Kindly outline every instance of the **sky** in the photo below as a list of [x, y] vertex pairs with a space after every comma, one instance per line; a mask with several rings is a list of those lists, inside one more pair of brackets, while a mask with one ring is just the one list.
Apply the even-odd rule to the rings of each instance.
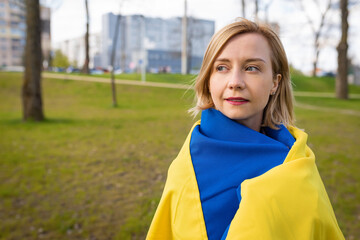
[[[262, 0], [260, 7], [259, 17], [264, 19], [265, 15], [264, 7], [267, 3], [271, 2], [268, 9], [268, 20], [278, 22], [280, 26], [280, 37], [282, 41], [290, 63], [299, 69], [305, 72], [311, 72], [313, 54], [313, 37], [310, 26], [304, 13], [300, 9], [298, 1], [280, 0]], [[90, 33], [101, 32], [101, 16], [109, 12], [126, 14], [142, 14], [149, 17], [160, 17], [164, 18], [179, 17], [184, 14], [184, 0], [88, 0], [89, 4], [90, 24]], [[58, 2], [52, 6], [51, 28], [52, 34], [52, 42], [55, 47], [58, 42], [83, 36], [85, 32], [85, 21], [86, 17], [84, 0], [46, 0], [43, 2], [53, 3]], [[188, 0], [187, 10], [189, 15], [194, 17], [206, 19], [215, 21], [215, 30], [218, 30], [238, 17], [240, 17], [242, 12], [240, 0]], [[339, 28], [340, 18], [340, 11], [333, 11], [329, 13], [328, 18], [333, 27], [328, 32], [329, 37], [323, 42], [324, 47], [320, 54], [319, 67], [326, 71], [332, 71], [336, 70], [337, 54], [335, 48], [339, 40], [340, 34]], [[351, 9], [349, 17], [350, 22], [349, 39], [349, 54], [355, 64], [360, 65], [360, 21], [355, 17], [360, 15], [360, 4]], [[320, 17], [316, 5], [314, 5], [312, 0], [304, 0], [307, 11], [315, 23], [319, 23]], [[247, 1], [247, 18], [254, 20], [254, 10], [253, 1]], [[325, 4], [327, 0], [320, 0], [320, 2]], [[121, 6], [119, 2], [124, 2]]]

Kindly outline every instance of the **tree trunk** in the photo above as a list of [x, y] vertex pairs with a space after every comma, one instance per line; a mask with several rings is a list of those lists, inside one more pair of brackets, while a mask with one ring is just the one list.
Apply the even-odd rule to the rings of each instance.
[[243, 0], [241, 1], [242, 5], [242, 17], [245, 18], [246, 18], [246, 5], [245, 0]]
[[121, 33], [120, 32], [121, 40], [121, 44], [120, 48], [121, 52], [120, 66], [121, 70], [125, 73], [127, 70], [127, 66], [126, 61], [127, 63], [126, 47], [127, 43], [126, 42], [126, 21], [122, 21], [122, 22], [119, 27], [120, 27]]
[[188, 35], [188, 27], [187, 4], [187, 0], [184, 0], [184, 14], [182, 20], [182, 39], [181, 58], [181, 72], [183, 75], [188, 73], [188, 62], [187, 64], [188, 56], [188, 51], [187, 49], [188, 45], [188, 41], [189, 39], [187, 35]]
[[84, 65], [82, 71], [83, 73], [88, 74], [89, 74], [89, 15], [88, 4], [88, 0], [85, 0], [86, 14], [86, 26], [85, 43], [85, 60]]
[[[191, 33], [190, 36], [190, 37], [187, 42], [188, 42], [187, 49], [187, 66], [186, 73], [189, 74], [191, 73], [192, 67], [192, 41], [191, 41], [193, 37]], [[193, 30], [192, 28], [191, 30]]]
[[115, 29], [113, 39], [111, 57], [111, 81], [112, 93], [113, 107], [117, 107], [116, 91], [115, 78], [114, 73], [115, 69], [115, 65], [116, 49], [118, 36], [120, 24], [121, 16], [122, 15], [118, 14], [116, 20]]
[[258, 15], [259, 9], [259, 5], [258, 1], [260, 0], [255, 0], [255, 17], [256, 21], [259, 21]]
[[42, 61], [41, 40], [41, 30], [40, 13], [39, 0], [26, 0], [26, 17], [27, 31], [25, 51], [25, 68], [24, 79], [22, 89], [23, 116], [23, 120], [31, 120], [40, 121], [44, 120], [44, 117], [42, 103], [41, 78]]
[[342, 32], [341, 39], [337, 47], [338, 57], [338, 71], [336, 79], [336, 97], [340, 99], [348, 99], [348, 84], [347, 80], [348, 70], [348, 59], [347, 55], [348, 45], [347, 41], [348, 33], [348, 0], [340, 0], [341, 16], [341, 28]]
[[314, 51], [314, 56], [313, 67], [312, 76], [315, 77], [316, 77], [317, 73], [317, 68], [318, 62], [320, 51], [320, 46], [319, 42], [320, 32], [318, 32], [318, 34], [317, 32], [315, 36]]

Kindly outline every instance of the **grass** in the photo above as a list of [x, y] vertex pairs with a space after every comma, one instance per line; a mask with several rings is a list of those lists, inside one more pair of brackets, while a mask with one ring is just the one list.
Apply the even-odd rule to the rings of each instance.
[[[152, 213], [159, 198], [166, 174], [165, 170], [177, 152], [193, 120], [186, 116], [186, 108], [190, 106], [191, 97], [180, 90], [126, 86], [118, 86], [119, 107], [115, 108], [111, 106], [110, 86], [106, 84], [65, 81], [44, 80], [43, 85], [45, 112], [47, 119], [44, 123], [25, 123], [21, 121], [20, 89], [21, 75], [1, 73], [0, 82], [0, 150], [0, 209], [1, 214], [0, 239], [21, 239], [42, 237], [48, 239], [60, 239], [65, 237], [106, 239], [120, 236], [123, 240], [125, 235], [132, 236], [132, 230], [141, 231], [134, 234], [140, 239], [145, 233], [151, 217], [147, 216], [144, 212]], [[141, 228], [135, 226], [134, 218]], [[152, 210], [142, 208], [148, 205]]]
[[[358, 220], [360, 216], [360, 188], [359, 167], [358, 162], [360, 158], [360, 152], [358, 148], [358, 137], [360, 133], [360, 116], [344, 115], [333, 112], [326, 112], [302, 109], [303, 108], [296, 108], [297, 124], [299, 127], [304, 128], [309, 135], [309, 145], [315, 153], [318, 167], [327, 190], [340, 226], [347, 239], [360, 239], [360, 224]], [[326, 99], [321, 100], [326, 101]]]
[[[152, 73], [147, 73], [146, 76], [146, 81], [152, 82], [169, 83], [171, 83], [192, 84], [192, 83], [196, 76], [194, 75], [171, 74], [165, 73], [154, 74]], [[135, 73], [126, 73], [124, 74], [119, 74], [115, 75], [115, 79], [141, 81], [141, 74]], [[110, 80], [111, 76], [110, 73], [99, 74], [91, 75], [86, 75], [82, 73], [71, 73], [67, 75], [84, 76], [96, 77], [109, 78]]]
[[309, 97], [302, 97], [298, 96], [300, 97], [296, 97], [296, 101], [302, 104], [312, 105], [323, 108], [328, 109], [326, 108], [331, 108], [334, 110], [342, 110], [344, 109], [354, 111], [358, 111], [360, 115], [360, 104], [359, 99], [355, 99], [341, 100], [335, 98], [325, 97], [327, 98]]
[[[302, 75], [298, 73], [292, 75], [293, 86], [295, 91], [325, 92], [335, 92], [335, 79], [332, 77], [310, 77]], [[161, 74], [155, 74], [147, 73], [146, 76], [146, 81], [152, 82], [175, 83], [188, 84], [192, 84], [192, 83], [196, 76], [194, 75], [168, 74], [163, 73]], [[132, 73], [130, 74], [120, 74], [114, 76], [117, 79], [141, 81], [141, 74]], [[360, 93], [360, 86], [351, 85], [349, 88], [349, 93]], [[105, 74], [93, 75], [86, 75], [84, 76], [97, 77], [110, 78], [110, 73], [103, 73]], [[79, 73], [71, 73], [70, 76], [73, 75], [81, 76], [85, 74]]]
[[[20, 100], [21, 74], [0, 72], [0, 239], [143, 239], [146, 233], [163, 188], [168, 166], [177, 154], [194, 120], [187, 115], [186, 111], [192, 104], [192, 93], [182, 90], [118, 85], [117, 91], [119, 105], [116, 109], [111, 106], [111, 90], [109, 84], [43, 79], [44, 109], [47, 120], [43, 123], [21, 122], [21, 104]], [[358, 220], [360, 216], [360, 189], [358, 137], [360, 133], [360, 116], [339, 114], [335, 111], [317, 111], [296, 107], [297, 125], [309, 132], [309, 144], [316, 154], [318, 167], [331, 200], [339, 223], [347, 239], [360, 239], [360, 224]], [[300, 97], [296, 99], [300, 103], [335, 109], [348, 109], [359, 112], [360, 100], [343, 101], [329, 98], [310, 98]]]

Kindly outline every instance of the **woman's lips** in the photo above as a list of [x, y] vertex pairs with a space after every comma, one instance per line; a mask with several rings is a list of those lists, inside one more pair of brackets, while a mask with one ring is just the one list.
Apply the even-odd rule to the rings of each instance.
[[232, 97], [224, 99], [229, 103], [233, 105], [241, 105], [249, 102], [249, 100], [239, 97]]

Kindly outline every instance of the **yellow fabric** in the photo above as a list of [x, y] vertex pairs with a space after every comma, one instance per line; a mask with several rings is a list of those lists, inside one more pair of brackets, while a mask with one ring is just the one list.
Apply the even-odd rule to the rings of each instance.
[[175, 239], [187, 240], [200, 239], [207, 239], [205, 223], [203, 218], [201, 202], [194, 170], [190, 157], [190, 149], [189, 149], [191, 134], [194, 127], [200, 123], [200, 121], [198, 121], [191, 130], [177, 158], [173, 161], [168, 171], [168, 176], [163, 193], [162, 197], [152, 222], [146, 239], [164, 239], [168, 240]]
[[244, 181], [241, 186], [241, 191], [242, 199], [237, 212], [231, 223], [228, 234], [227, 239], [269, 239], [327, 240], [344, 239], [341, 231], [338, 225], [330, 202], [315, 164], [315, 157], [313, 153], [306, 144], [307, 138], [307, 134], [291, 126], [289, 130], [295, 138], [296, 142], [291, 149], [283, 164], [272, 169], [258, 177]]
[[[344, 238], [338, 225], [330, 202], [315, 164], [314, 154], [306, 144], [307, 134], [296, 128], [290, 126], [289, 130], [296, 140], [283, 164], [272, 169], [260, 176], [244, 181], [241, 186], [242, 199], [239, 208], [232, 221], [226, 239], [267, 240], [279, 239], [310, 240], [335, 240]], [[190, 239], [194, 240], [207, 239], [207, 235], [196, 178], [191, 159], [189, 147], [192, 129], [201, 122], [199, 120], [193, 127], [177, 157], [170, 166], [163, 194], [149, 230], [147, 240], [158, 239], [179, 239], [183, 240]]]

